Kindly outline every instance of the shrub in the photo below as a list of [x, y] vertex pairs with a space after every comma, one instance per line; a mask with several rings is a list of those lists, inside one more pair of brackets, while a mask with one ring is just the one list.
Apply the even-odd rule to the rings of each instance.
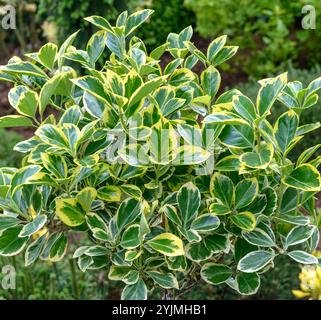
[[302, 20], [304, 16], [301, 9], [307, 4], [315, 7], [317, 27], [320, 23], [320, 2], [316, 0], [302, 0], [298, 1], [284, 0], [264, 0], [260, 1], [242, 0], [238, 1], [228, 0], [185, 0], [186, 6], [195, 12], [197, 21], [197, 30], [203, 37], [214, 37], [221, 33], [224, 33], [232, 37], [233, 42], [238, 45], [244, 50], [237, 63], [235, 68], [241, 68], [248, 74], [254, 77], [254, 78], [264, 76], [270, 72], [284, 68], [284, 64], [287, 60], [291, 60], [296, 65], [307, 66], [311, 67], [320, 60], [319, 53], [315, 54], [320, 42], [320, 36], [317, 30], [306, 30], [302, 28]]
[[147, 23], [145, 28], [140, 31], [139, 36], [144, 42], [148, 48], [152, 48], [158, 46], [166, 41], [167, 35], [171, 32], [177, 33], [185, 27], [189, 25], [194, 25], [195, 21], [195, 16], [193, 12], [187, 9], [184, 5], [184, 0], [132, 0], [128, 2], [129, 10], [135, 11], [139, 8], [146, 8], [154, 10], [155, 13], [153, 18]]
[[115, 20], [119, 11], [125, 8], [125, 1], [103, 0], [62, 0], [58, 1], [44, 0], [39, 0], [38, 10], [37, 14], [40, 21], [46, 21], [55, 25], [57, 30], [57, 40], [61, 43], [69, 34], [81, 29], [81, 32], [77, 40], [79, 44], [86, 40], [89, 34], [92, 33], [92, 29], [86, 24], [82, 17], [94, 14], [98, 12], [105, 17], [111, 20]]
[[[148, 54], [142, 41], [136, 37], [126, 40], [151, 14], [152, 10], [143, 10], [130, 15], [125, 12], [118, 17], [115, 28], [103, 17], [93, 16], [85, 19], [101, 29], [90, 38], [85, 50], [76, 49], [72, 44], [77, 34], [72, 34], [59, 49], [53, 44], [47, 44], [37, 53], [28, 55], [32, 62], [13, 57], [6, 66], [1, 66], [2, 78], [14, 83], [8, 98], [20, 115], [0, 117], [0, 127], [23, 126], [37, 126], [34, 137], [17, 144], [14, 149], [25, 154], [24, 165], [19, 169], [2, 167], [0, 178], [0, 206], [3, 210], [0, 220], [0, 255], [13, 256], [25, 251], [25, 264], [30, 265], [38, 258], [55, 262], [63, 259], [69, 242], [68, 235], [76, 231], [86, 233], [93, 244], [77, 248], [74, 257], [82, 271], [103, 268], [109, 270], [109, 280], [122, 280], [126, 285], [122, 293], [122, 299], [146, 299], [149, 292], [162, 288], [164, 298], [172, 298], [198, 284], [201, 279], [213, 285], [226, 284], [241, 294], [252, 294], [258, 291], [261, 275], [271, 269], [276, 256], [283, 255], [302, 264], [314, 264], [319, 261], [309, 253], [315, 249], [319, 239], [315, 195], [321, 188], [321, 179], [317, 168], [321, 161], [321, 157], [310, 160], [319, 145], [308, 148], [293, 162], [287, 156], [306, 133], [320, 127], [319, 122], [300, 126], [300, 115], [317, 103], [321, 81], [319, 77], [304, 88], [297, 82], [288, 82], [286, 73], [262, 81], [255, 104], [238, 90], [232, 89], [217, 97], [221, 78], [217, 67], [237, 53], [237, 47], [226, 45], [226, 37], [219, 37], [210, 44], [206, 56], [190, 42], [193, 31], [189, 26], [178, 34], [170, 33], [166, 43]], [[274, 123], [270, 123], [268, 115], [277, 99], [289, 108]], [[95, 63], [106, 47], [111, 53], [102, 70], [95, 69]], [[158, 60], [166, 50], [174, 58], [162, 71]], [[82, 75], [66, 64], [69, 59], [82, 66]], [[192, 70], [198, 61], [205, 69], [199, 78]], [[47, 117], [49, 105], [58, 112]]]
[[156, 16], [154, 20], [148, 22], [148, 27], [143, 29], [140, 34], [140, 38], [142, 38], [147, 47], [155, 47], [165, 42], [168, 33], [173, 32], [177, 32], [187, 25], [191, 24], [195, 21], [193, 12], [184, 7], [184, 0], [159, 0], [155, 1], [143, 0], [118, 1], [112, 0], [96, 1], [81, 0], [83, 1], [75, 0], [55, 1], [47, 0], [39, 0], [38, 19], [53, 23], [57, 26], [58, 33], [57, 35], [59, 42], [63, 42], [67, 35], [80, 29], [80, 35], [76, 38], [76, 43], [81, 43], [92, 33], [92, 29], [86, 24], [82, 17], [94, 14], [98, 12], [109, 20], [115, 21], [117, 17], [118, 13], [126, 9], [130, 12], [134, 12], [140, 9], [150, 9], [154, 10]]

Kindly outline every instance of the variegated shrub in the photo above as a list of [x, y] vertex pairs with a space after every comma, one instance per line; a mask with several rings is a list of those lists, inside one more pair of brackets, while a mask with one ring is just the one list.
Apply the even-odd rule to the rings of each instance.
[[[235, 89], [218, 95], [221, 79], [217, 67], [232, 57], [237, 51], [237, 47], [226, 45], [226, 36], [219, 37], [210, 44], [206, 54], [197, 49], [191, 41], [193, 31], [190, 26], [178, 34], [170, 33], [165, 44], [148, 53], [142, 41], [132, 33], [152, 14], [148, 9], [130, 15], [122, 12], [114, 27], [102, 17], [94, 16], [85, 19], [100, 29], [89, 40], [84, 51], [72, 46], [77, 33], [70, 36], [60, 48], [49, 42], [36, 53], [27, 54], [26, 62], [15, 56], [5, 65], [0, 67], [0, 78], [13, 84], [9, 94], [9, 102], [19, 115], [0, 117], [0, 127], [32, 126], [36, 129], [33, 137], [16, 145], [14, 149], [25, 154], [22, 168], [0, 168], [0, 254], [4, 256], [17, 255], [24, 250], [26, 265], [31, 265], [38, 258], [55, 262], [62, 259], [68, 249], [69, 234], [77, 232], [88, 235], [88, 245], [80, 247], [73, 253], [82, 271], [102, 268], [108, 270], [110, 279], [125, 282], [122, 299], [146, 299], [149, 291], [162, 289], [164, 298], [175, 298], [202, 281], [213, 285], [226, 284], [244, 295], [254, 294], [260, 286], [260, 275], [271, 270], [277, 255], [285, 255], [301, 264], [314, 264], [319, 262], [311, 253], [319, 243], [318, 218], [315, 208], [315, 197], [321, 186], [320, 174], [317, 169], [321, 161], [321, 157], [311, 158], [320, 145], [311, 146], [296, 159], [291, 158], [291, 150], [299, 143], [303, 143], [305, 134], [320, 127], [320, 123], [300, 125], [300, 114], [317, 104], [321, 78], [315, 80], [305, 89], [300, 82], [287, 82], [287, 74], [263, 80], [255, 103]], [[276, 99], [289, 109], [273, 124], [269, 122], [269, 116]], [[161, 68], [160, 59], [165, 52], [172, 57], [171, 62]], [[192, 71], [196, 63], [204, 66], [200, 77]]]

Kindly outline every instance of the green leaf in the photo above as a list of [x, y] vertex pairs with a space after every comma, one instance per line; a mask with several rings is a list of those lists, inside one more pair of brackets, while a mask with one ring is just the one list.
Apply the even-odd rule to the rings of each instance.
[[216, 234], [215, 234], [205, 237], [204, 242], [206, 248], [211, 251], [212, 254], [218, 253], [224, 251], [228, 248], [229, 245], [229, 241], [227, 236], [220, 235]]
[[269, 79], [264, 83], [263, 84], [260, 89], [257, 98], [257, 110], [260, 117], [264, 117], [266, 115], [270, 113], [270, 110], [272, 106], [285, 86], [287, 81], [287, 75], [288, 74], [284, 73], [275, 78]]
[[41, 47], [40, 51], [39, 49], [38, 58], [43, 65], [50, 70], [52, 70], [55, 62], [58, 49], [57, 45], [56, 45], [52, 43], [48, 43]]
[[124, 300], [146, 300], [147, 298], [147, 289], [146, 285], [142, 279], [139, 279], [136, 283], [131, 285], [127, 285], [123, 290], [121, 295], [121, 299]]
[[185, 256], [178, 256], [176, 257], [166, 257], [166, 262], [167, 260], [168, 267], [170, 270], [179, 271], [185, 271], [187, 267], [187, 261]]
[[126, 283], [127, 284], [133, 284], [137, 282], [139, 277], [139, 273], [138, 276], [132, 272], [135, 272], [137, 270], [132, 270], [130, 267], [126, 266], [113, 266], [115, 265], [111, 266], [108, 276], [109, 279], [111, 280], [122, 281]]
[[26, 117], [22, 116], [14, 115], [9, 115], [11, 116], [6, 116], [0, 117], [0, 128], [20, 127], [27, 126], [31, 127], [33, 124], [32, 120]]
[[29, 90], [30, 91], [23, 92], [20, 96], [18, 101], [17, 102], [16, 109], [19, 113], [28, 117], [35, 118], [35, 114], [37, 109], [38, 101], [38, 97], [37, 93]]
[[240, 167], [240, 158], [239, 156], [231, 155], [226, 157], [225, 157], [217, 162], [215, 165], [215, 169], [218, 171], [227, 171], [225, 172], [232, 171], [239, 171]]
[[31, 90], [27, 87], [23, 85], [17, 85], [10, 89], [8, 95], [8, 99], [11, 106], [16, 109], [19, 99], [23, 93], [28, 92]]
[[103, 84], [99, 79], [92, 76], [86, 76], [79, 78], [75, 79], [71, 79], [72, 82], [86, 92], [87, 92], [96, 98], [103, 103], [107, 104], [108, 105], [109, 98], [104, 88]]
[[64, 54], [64, 58], [65, 58], [72, 61], [77, 62], [81, 64], [85, 67], [89, 67], [90, 65], [90, 59], [87, 52], [82, 50], [77, 50], [74, 48], [69, 48], [71, 49]]
[[128, 249], [133, 249], [139, 246], [140, 244], [140, 226], [139, 224], [135, 224], [130, 226], [124, 231], [120, 244], [123, 248]]
[[189, 144], [193, 146], [193, 145], [200, 146], [202, 143], [202, 133], [200, 129], [196, 127], [191, 126], [187, 124], [179, 124], [177, 127], [178, 132], [185, 141]]
[[298, 127], [296, 132], [296, 136], [300, 136], [310, 132], [316, 130], [321, 127], [321, 123], [319, 122], [315, 122], [317, 123], [310, 124], [306, 124]]
[[52, 247], [57, 240], [61, 235], [63, 233], [59, 232], [54, 232], [50, 234], [49, 234], [48, 238], [45, 244], [41, 254], [40, 257], [41, 260], [45, 260], [49, 259], [50, 251]]
[[138, 216], [142, 213], [141, 210], [141, 203], [137, 200], [132, 198], [128, 198], [122, 202], [118, 209], [116, 217], [116, 223], [119, 230], [120, 231], [125, 227], [135, 221]]
[[235, 199], [234, 197], [235, 208], [238, 209], [242, 208], [248, 205], [253, 202], [253, 201], [258, 194], [258, 190], [259, 188], [258, 183], [256, 179], [245, 179], [243, 180], [242, 180], [236, 185], [235, 190]]
[[218, 203], [212, 203], [209, 207], [209, 212], [215, 215], [226, 215], [232, 212], [232, 210], [228, 207], [222, 204]]
[[233, 113], [232, 112], [224, 111], [214, 112], [215, 112], [205, 117], [204, 122], [207, 123], [217, 124], [234, 125], [244, 125], [248, 126], [248, 123], [244, 120]]
[[39, 97], [39, 112], [41, 116], [43, 115], [45, 111], [48, 104], [50, 104], [51, 98], [54, 95], [68, 96], [70, 93], [72, 88], [72, 84], [70, 81], [73, 76], [73, 72], [71, 71], [67, 71], [69, 72], [65, 72], [59, 73], [55, 75], [49, 80], [45, 83], [41, 89]]
[[212, 231], [218, 228], [220, 224], [220, 222], [219, 218], [212, 214], [205, 214], [201, 215], [194, 220], [191, 225], [191, 229], [192, 229], [198, 232], [207, 232]]
[[3, 231], [16, 226], [20, 224], [21, 222], [21, 220], [17, 219], [17, 218], [2, 214], [0, 214], [0, 234]]
[[52, 262], [56, 262], [62, 260], [65, 255], [67, 251], [68, 240], [67, 239], [66, 235], [63, 233], [60, 234], [60, 235], [55, 241], [50, 248], [49, 259]]
[[127, 117], [129, 117], [135, 114], [139, 107], [139, 103], [142, 99], [146, 98], [149, 94], [159, 87], [164, 81], [166, 77], [157, 77], [145, 83], [136, 89], [131, 96], [128, 102], [127, 109], [126, 107], [125, 113]]
[[230, 217], [231, 221], [237, 226], [242, 229], [247, 231], [251, 231], [255, 228], [256, 224], [256, 219], [252, 212], [242, 212], [240, 213], [239, 213]]
[[106, 185], [108, 186], [103, 187], [98, 190], [98, 198], [109, 202], [117, 202], [121, 200], [121, 190], [119, 187], [110, 185]]
[[232, 274], [232, 269], [227, 266], [222, 264], [208, 263], [204, 265], [203, 265], [200, 273], [203, 280], [208, 283], [213, 285], [217, 285], [223, 283], [229, 278], [230, 278]]
[[127, 20], [125, 31], [125, 35], [127, 36], [129, 35], [142, 24], [147, 20], [154, 11], [150, 9], [145, 9], [136, 12], [130, 15]]
[[115, 54], [118, 58], [122, 60], [124, 59], [125, 49], [126, 44], [125, 41], [125, 37], [123, 36], [119, 36], [114, 33], [108, 32], [107, 39], [107, 46], [110, 51]]
[[207, 151], [199, 147], [192, 145], [188, 145], [184, 145], [179, 147], [176, 158], [174, 159], [173, 164], [176, 165], [193, 165], [200, 164], [204, 162], [209, 158], [211, 154]]
[[65, 179], [67, 178], [68, 170], [67, 165], [65, 159], [61, 156], [56, 154], [42, 153], [41, 154], [41, 159], [43, 164], [45, 168], [57, 178], [60, 179]]
[[93, 259], [91, 257], [84, 255], [80, 257], [79, 257], [77, 262], [79, 269], [83, 272], [85, 272], [93, 263]]
[[62, 129], [54, 125], [49, 124], [45, 124], [38, 128], [35, 134], [37, 136], [44, 142], [51, 145], [64, 149], [69, 149], [69, 143], [67, 138], [65, 134], [62, 130]]
[[61, 221], [68, 226], [74, 227], [83, 224], [85, 220], [85, 215], [86, 213], [80, 204], [76, 199], [70, 198], [66, 198], [68, 199], [56, 199], [56, 212]]
[[320, 191], [321, 185], [321, 179], [319, 171], [316, 168], [309, 164], [303, 164], [294, 169], [290, 174], [282, 179], [282, 182], [288, 186], [289, 186], [296, 189], [307, 191]]
[[44, 234], [29, 245], [26, 250], [25, 255], [25, 266], [28, 266], [35, 262], [36, 260], [40, 255], [42, 251], [44, 246], [47, 239], [46, 235]]
[[290, 145], [291, 141], [294, 139], [298, 125], [299, 120], [297, 114], [292, 110], [290, 110], [279, 117], [276, 123], [274, 128], [274, 132], [275, 138], [279, 147], [280, 151], [284, 154], [286, 150]]
[[142, 252], [143, 251], [131, 250], [127, 250], [125, 254], [125, 260], [128, 261], [133, 261], [137, 259], [141, 256]]
[[[196, 48], [196, 46], [190, 41], [187, 40], [183, 41], [183, 44], [179, 44], [178, 42], [177, 46], [181, 47], [181, 48], [185, 46], [192, 54], [194, 56], [205, 65], [207, 64], [207, 60], [205, 55], [203, 52]], [[184, 50], [179, 50], [181, 51], [177, 51], [182, 53], [181, 55], [179, 54], [180, 57], [184, 57], [185, 55], [185, 54]], [[171, 33], [168, 38], [169, 41], [170, 36], [174, 34], [172, 33]], [[192, 34], [193, 33], [189, 34], [192, 35]], [[170, 52], [172, 52], [171, 50]]]
[[164, 117], [167, 117], [173, 113], [181, 109], [184, 105], [186, 100], [184, 99], [177, 98], [173, 98], [168, 101], [163, 105], [161, 106], [161, 110]]
[[83, 188], [77, 195], [76, 198], [78, 202], [85, 211], [87, 213], [90, 211], [92, 204], [95, 199], [97, 195], [97, 191], [94, 188], [90, 187], [85, 187], [87, 188]]
[[238, 273], [236, 277], [236, 281], [238, 290], [242, 295], [250, 295], [255, 294], [258, 290], [260, 286], [260, 278], [258, 274], [256, 273]]
[[163, 273], [156, 271], [149, 271], [148, 270], [147, 275], [154, 280], [154, 282], [163, 288], [167, 289], [176, 288], [174, 289], [179, 289], [179, 285], [177, 280], [175, 276], [171, 273]]
[[122, 192], [128, 195], [133, 198], [137, 199], [137, 200], [141, 199], [142, 195], [142, 191], [138, 186], [129, 184], [125, 184], [121, 186], [120, 187]]
[[306, 252], [300, 250], [296, 250], [288, 253], [289, 258], [290, 257], [297, 262], [303, 264], [318, 264], [318, 259], [314, 256]]
[[130, 137], [131, 138], [135, 140], [141, 141], [145, 141], [152, 133], [152, 129], [149, 128], [144, 126], [140, 126], [142, 127], [138, 127], [130, 128], [128, 132], [128, 133]]
[[162, 209], [163, 213], [164, 212], [168, 219], [169, 219], [173, 222], [178, 225], [182, 225], [182, 222], [180, 217], [177, 212], [177, 210], [174, 206], [166, 204]]
[[267, 232], [260, 228], [255, 228], [253, 231], [249, 232], [242, 232], [242, 235], [245, 240], [251, 244], [261, 247], [271, 247], [275, 246], [275, 239], [272, 239], [270, 235]]
[[297, 165], [303, 164], [304, 163], [308, 161], [312, 156], [321, 146], [321, 144], [320, 144], [313, 146], [307, 149], [301, 153], [297, 160]]
[[107, 20], [102, 17], [98, 16], [90, 16], [83, 19], [91, 23], [97, 27], [106, 31], [108, 31], [112, 33], [114, 32], [113, 29], [113, 28]]
[[83, 97], [83, 102], [85, 110], [92, 116], [95, 118], [100, 119], [104, 119], [106, 111], [108, 110], [112, 110], [114, 109], [110, 109], [102, 102], [93, 95], [88, 92], [84, 92]]
[[18, 236], [23, 228], [19, 226], [16, 227], [10, 228], [4, 231], [0, 234], [0, 255], [5, 256], [13, 256], [19, 254], [24, 248], [26, 244], [29, 239], [29, 237], [23, 237], [23, 238]]
[[269, 165], [273, 157], [274, 152], [273, 145], [271, 144], [262, 144], [259, 149], [258, 152], [247, 152], [242, 154], [240, 158], [240, 162], [246, 166], [250, 168], [257, 169], [266, 169]]
[[130, 144], [125, 147], [125, 149], [118, 150], [118, 155], [129, 165], [133, 167], [145, 167], [149, 165], [150, 163], [146, 150], [142, 145], [138, 144]]
[[284, 246], [287, 248], [290, 246], [296, 245], [306, 241], [311, 237], [314, 231], [314, 226], [310, 225], [305, 225], [307, 226], [297, 226], [291, 229], [291, 230], [288, 234], [285, 240]]
[[263, 251], [257, 250], [259, 251], [254, 251], [247, 254], [239, 261], [237, 268], [241, 271], [247, 273], [251, 273], [256, 272], [262, 269], [274, 259], [275, 255], [273, 251]]
[[99, 58], [103, 52], [106, 44], [107, 34], [105, 31], [101, 31], [94, 33], [92, 37], [90, 39], [87, 44], [87, 51], [91, 64], [94, 65], [95, 63]]
[[18, 63], [12, 63], [4, 66], [0, 66], [0, 72], [3, 71], [3, 72], [17, 76], [22, 76], [22, 75], [38, 77], [39, 78], [47, 78], [47, 76], [41, 69], [34, 65], [29, 62], [22, 62], [22, 61]]
[[188, 227], [195, 218], [197, 216], [201, 201], [200, 191], [199, 190], [193, 183], [189, 182], [181, 187], [177, 194], [177, 201], [184, 227]]
[[236, 112], [242, 117], [250, 123], [253, 123], [257, 116], [256, 113], [255, 107], [253, 103], [248, 97], [242, 95], [238, 95], [233, 97], [233, 106]]
[[0, 79], [1, 81], [5, 81], [13, 83], [15, 83], [15, 79], [13, 75], [11, 75], [0, 72]]
[[209, 95], [213, 100], [218, 91], [220, 86], [221, 81], [221, 77], [220, 74], [217, 69], [212, 66], [211, 66], [202, 72], [201, 77], [201, 84], [205, 94]]
[[320, 90], [321, 86], [321, 77], [318, 77], [309, 84], [307, 89], [308, 89], [307, 95], [311, 95], [315, 93]]
[[25, 237], [29, 237], [37, 232], [43, 228], [47, 221], [47, 216], [44, 214], [43, 214], [36, 216], [32, 221], [25, 225], [23, 227], [21, 231], [18, 236], [21, 238]]
[[76, 32], [72, 34], [64, 41], [59, 50], [57, 56], [58, 66], [59, 70], [61, 70], [64, 62], [64, 57], [63, 57], [68, 48], [71, 46], [77, 35], [79, 31], [76, 31]]
[[27, 166], [23, 167], [17, 171], [16, 172], [12, 178], [11, 185], [11, 191], [12, 195], [14, 194], [21, 185], [28, 183], [31, 179], [33, 177], [37, 174], [38, 174], [41, 168], [39, 166], [35, 165], [29, 165], [31, 166]]
[[148, 241], [147, 242], [148, 245], [156, 251], [161, 253], [165, 255], [166, 256], [171, 256], [171, 257], [184, 255], [184, 251], [183, 244], [182, 240], [176, 236], [170, 233], [163, 233], [159, 235]]
[[168, 47], [168, 43], [166, 43], [164, 44], [159, 46], [153, 50], [151, 51], [150, 56], [152, 58], [155, 60], [157, 60], [163, 55], [165, 51]]
[[85, 218], [88, 225], [93, 234], [93, 237], [101, 241], [107, 242], [111, 240], [109, 235], [108, 228], [105, 222], [100, 216], [95, 213], [91, 212], [90, 212], [86, 214]]
[[[191, 243], [190, 239], [189, 242], [186, 247], [186, 254], [187, 258], [195, 262], [201, 262], [207, 260], [212, 257], [213, 253], [203, 242], [195, 242]], [[200, 239], [197, 240], [200, 241]]]
[[214, 62], [213, 61], [215, 57], [218, 53], [224, 46], [226, 42], [227, 38], [226, 34], [213, 40], [208, 47], [207, 52], [207, 59], [212, 62]]
[[105, 256], [110, 252], [109, 249], [103, 246], [95, 245], [97, 246], [92, 246], [86, 249], [85, 254], [92, 257]]
[[216, 173], [212, 176], [210, 184], [210, 192], [213, 197], [214, 197], [227, 207], [231, 208], [233, 202], [234, 194], [234, 185], [231, 179], [226, 176], [222, 175], [218, 173]]
[[225, 62], [234, 56], [238, 50], [239, 47], [237, 46], [224, 46], [214, 57], [212, 62], [214, 66], [217, 66]]
[[229, 147], [244, 148], [253, 148], [254, 142], [254, 132], [252, 128], [250, 126], [246, 125], [227, 125], [229, 126], [225, 126], [221, 133], [219, 137], [221, 143]]
[[181, 69], [176, 69], [171, 75], [169, 79], [169, 83], [170, 85], [175, 87], [179, 87], [187, 85], [194, 80], [195, 76], [193, 72], [190, 70], [186, 68], [179, 68]]
[[284, 214], [281, 214], [277, 216], [276, 215], [275, 219], [283, 221], [287, 223], [293, 224], [296, 225], [302, 225], [304, 226], [309, 224], [310, 222], [310, 221], [309, 217], [300, 215], [296, 215], [296, 216]]

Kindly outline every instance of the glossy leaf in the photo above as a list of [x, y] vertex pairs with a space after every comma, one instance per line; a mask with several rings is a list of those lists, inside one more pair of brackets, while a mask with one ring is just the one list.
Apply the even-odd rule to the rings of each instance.
[[200, 193], [197, 187], [191, 183], [187, 183], [180, 189], [177, 195], [177, 199], [181, 217], [183, 222], [183, 224], [185, 227], [189, 226], [192, 221], [194, 220], [198, 213], [198, 210], [200, 206]]
[[228, 266], [221, 264], [208, 263], [203, 266], [201, 270], [201, 275], [203, 280], [210, 284], [217, 285], [223, 283], [232, 275], [232, 271]]
[[320, 174], [316, 168], [309, 164], [303, 164], [296, 168], [287, 176], [283, 178], [283, 183], [293, 188], [306, 191], [319, 191], [321, 187], [321, 181]]
[[148, 245], [156, 251], [167, 256], [173, 256], [171, 257], [177, 256], [184, 255], [184, 251], [183, 244], [182, 240], [180, 239], [176, 236], [170, 233], [164, 233], [155, 237], [147, 242]]
[[241, 271], [247, 273], [251, 273], [256, 272], [262, 269], [263, 268], [274, 259], [274, 253], [271, 251], [253, 251], [244, 256], [239, 262], [237, 268]]

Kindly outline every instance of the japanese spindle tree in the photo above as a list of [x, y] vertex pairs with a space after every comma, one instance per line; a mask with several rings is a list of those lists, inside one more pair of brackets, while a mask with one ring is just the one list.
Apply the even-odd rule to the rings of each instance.
[[[26, 266], [39, 259], [55, 262], [63, 259], [70, 246], [70, 233], [82, 233], [88, 240], [88, 245], [79, 247], [72, 253], [83, 273], [95, 269], [107, 269], [109, 279], [125, 282], [122, 299], [146, 299], [149, 292], [162, 288], [164, 298], [175, 298], [202, 281], [215, 285], [226, 284], [243, 295], [255, 294], [260, 286], [260, 275], [273, 269], [274, 259], [279, 255], [285, 255], [301, 264], [315, 264], [319, 261], [310, 253], [317, 247], [319, 240], [315, 199], [321, 188], [319, 169], [321, 157], [312, 157], [321, 145], [309, 146], [296, 160], [291, 153], [296, 144], [303, 143], [305, 134], [320, 127], [320, 123], [300, 125], [300, 114], [317, 104], [321, 78], [316, 79], [305, 89], [299, 81], [288, 82], [286, 73], [261, 81], [256, 101], [252, 101], [235, 88], [218, 95], [221, 79], [217, 68], [237, 53], [237, 47], [226, 45], [226, 36], [219, 37], [210, 44], [206, 53], [200, 52], [191, 41], [193, 30], [189, 26], [178, 34], [170, 33], [165, 44], [148, 53], [144, 44], [134, 33], [151, 16], [152, 10], [143, 10], [130, 15], [123, 11], [113, 27], [104, 17], [94, 16], [85, 19], [98, 28], [83, 50], [72, 45], [77, 33], [72, 34], [59, 48], [50, 42], [35, 53], [27, 54], [25, 61], [15, 56], [0, 68], [0, 79], [13, 84], [7, 98], [17, 114], [0, 117], [0, 128], [27, 126], [35, 128], [34, 136], [17, 144], [13, 149], [25, 155], [21, 168], [0, 168], [0, 255], [11, 256], [24, 253]], [[273, 124], [268, 120], [276, 99], [288, 108]], [[165, 67], [161, 67], [160, 58], [164, 53], [173, 58]], [[192, 71], [196, 63], [203, 66], [200, 76]]]

